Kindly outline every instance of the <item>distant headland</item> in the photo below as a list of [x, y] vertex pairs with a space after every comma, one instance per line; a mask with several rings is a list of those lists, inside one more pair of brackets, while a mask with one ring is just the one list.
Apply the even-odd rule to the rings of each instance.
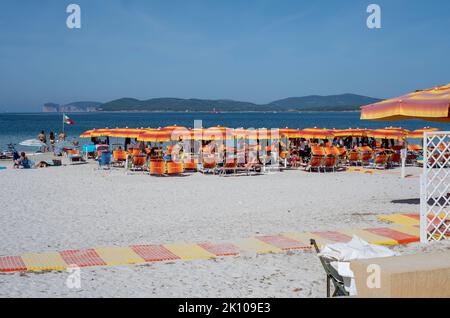
[[341, 94], [339, 95], [330, 95], [326, 96], [312, 95], [300, 97], [293, 97], [277, 100], [267, 104], [257, 104], [249, 102], [238, 101], [226, 99], [213, 100], [203, 99], [157, 98], [145, 100], [140, 100], [133, 98], [122, 98], [104, 103], [91, 101], [75, 102], [63, 105], [52, 103], [46, 103], [42, 108], [42, 112], [89, 112], [112, 111], [136, 111], [161, 112], [165, 111], [180, 112], [228, 112], [259, 111], [263, 112], [268, 111], [284, 111], [288, 112], [307, 111], [352, 111], [359, 110], [360, 106], [369, 104], [381, 101], [381, 99], [353, 94]]

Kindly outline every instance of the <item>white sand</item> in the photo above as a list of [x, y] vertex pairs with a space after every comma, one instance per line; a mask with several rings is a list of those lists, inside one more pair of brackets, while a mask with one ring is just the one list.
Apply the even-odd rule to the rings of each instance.
[[[231, 241], [259, 234], [274, 234], [291, 231], [331, 230], [352, 227], [360, 228], [381, 225], [375, 215], [390, 213], [418, 213], [419, 178], [399, 179], [399, 171], [372, 175], [354, 172], [330, 173], [324, 174], [290, 171], [255, 177], [223, 177], [195, 174], [184, 177], [160, 178], [137, 173], [127, 176], [123, 170], [99, 171], [94, 164], [32, 170], [12, 170], [0, 171], [0, 176], [4, 185], [0, 194], [1, 210], [0, 255], [18, 255], [28, 252], [37, 252], [116, 245], [120, 246], [143, 243], [150, 244], [184, 242], [212, 242]], [[230, 257], [213, 260], [201, 260], [94, 268], [83, 268], [82, 273], [82, 290], [73, 291], [65, 287], [66, 273], [55, 272], [0, 275], [0, 296], [157, 296], [210, 296], [241, 297], [263, 296], [274, 297], [324, 296], [325, 290], [323, 270], [316, 256], [308, 252], [295, 252], [252, 257]], [[408, 173], [418, 175], [421, 170], [408, 167]], [[449, 248], [448, 244], [435, 244], [433, 248]], [[403, 250], [422, 248], [415, 246]]]

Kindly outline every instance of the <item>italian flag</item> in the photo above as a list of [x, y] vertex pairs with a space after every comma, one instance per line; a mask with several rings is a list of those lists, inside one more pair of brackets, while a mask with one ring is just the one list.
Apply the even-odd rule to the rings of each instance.
[[63, 115], [63, 120], [64, 124], [70, 125], [74, 125], [74, 123], [67, 115]]

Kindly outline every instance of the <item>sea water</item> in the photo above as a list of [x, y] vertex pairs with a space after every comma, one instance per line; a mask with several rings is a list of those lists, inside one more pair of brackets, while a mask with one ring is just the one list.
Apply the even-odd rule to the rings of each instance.
[[[249, 128], [279, 128], [283, 127], [298, 128], [324, 127], [341, 129], [348, 128], [383, 128], [387, 126], [403, 127], [412, 130], [429, 126], [439, 128], [443, 130], [450, 130], [450, 124], [418, 120], [390, 121], [361, 121], [359, 112], [254, 112], [222, 113], [166, 112], [96, 112], [92, 113], [73, 113], [67, 114], [76, 124], [72, 126], [65, 125], [65, 131], [70, 142], [74, 137], [82, 143], [89, 143], [90, 139], [79, 139], [79, 135], [84, 131], [95, 128], [135, 127], [162, 127], [175, 124], [180, 126], [193, 127], [195, 120], [201, 120], [204, 128], [219, 125], [234, 128], [240, 127]], [[44, 130], [47, 136], [51, 130], [57, 135], [62, 129], [62, 114], [58, 113], [0, 113], [0, 150], [5, 148], [8, 143], [18, 143], [27, 139], [36, 139], [40, 131]]]

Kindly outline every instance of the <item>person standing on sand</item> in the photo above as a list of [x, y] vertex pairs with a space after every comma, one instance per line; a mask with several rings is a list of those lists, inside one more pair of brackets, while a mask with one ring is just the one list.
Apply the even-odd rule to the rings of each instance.
[[42, 130], [38, 136], [39, 141], [44, 144], [41, 149], [42, 152], [46, 152], [48, 150], [46, 136], [44, 131]]
[[42, 130], [38, 136], [39, 141], [43, 142], [41, 143], [46, 143], [46, 136], [44, 131]]
[[51, 152], [52, 150], [54, 153], [55, 147], [55, 135], [53, 131], [51, 131], [49, 135], [50, 144], [51, 148]]
[[66, 137], [65, 133], [64, 132], [60, 132], [58, 136], [59, 141], [65, 141]]

